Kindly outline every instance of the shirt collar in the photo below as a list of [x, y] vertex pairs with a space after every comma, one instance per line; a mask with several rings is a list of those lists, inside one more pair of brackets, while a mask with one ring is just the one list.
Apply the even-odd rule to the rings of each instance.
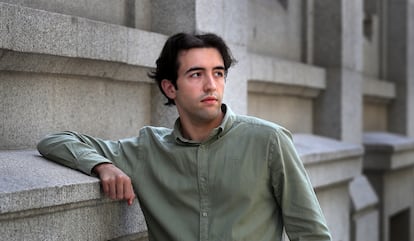
[[210, 142], [220, 138], [221, 137], [230, 129], [233, 124], [235, 118], [235, 114], [232, 111], [226, 104], [222, 104], [221, 109], [224, 114], [224, 116], [222, 122], [218, 127], [214, 128], [210, 134], [209, 138], [201, 143], [196, 141], [190, 140], [183, 137], [181, 133], [181, 127], [180, 118], [177, 118], [174, 125], [173, 131], [173, 135], [175, 139], [178, 144], [189, 145], [199, 145], [201, 144]]

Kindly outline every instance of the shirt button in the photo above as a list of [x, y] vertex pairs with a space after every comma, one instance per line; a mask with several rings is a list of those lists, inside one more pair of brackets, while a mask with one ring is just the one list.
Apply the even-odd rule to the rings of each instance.
[[209, 216], [208, 215], [207, 212], [202, 212], [202, 216], [205, 217]]

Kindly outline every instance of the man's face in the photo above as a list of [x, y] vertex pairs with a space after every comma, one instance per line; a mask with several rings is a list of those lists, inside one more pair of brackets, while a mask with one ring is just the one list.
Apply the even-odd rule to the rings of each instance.
[[217, 49], [213, 48], [194, 48], [185, 51], [181, 51], [178, 56], [179, 68], [177, 74], [177, 90], [172, 87], [168, 89], [169, 97], [174, 100], [181, 118], [184, 118], [189, 121], [200, 124], [205, 123], [210, 123], [216, 121], [221, 121], [221, 107], [225, 82], [225, 73], [223, 60], [221, 55]]

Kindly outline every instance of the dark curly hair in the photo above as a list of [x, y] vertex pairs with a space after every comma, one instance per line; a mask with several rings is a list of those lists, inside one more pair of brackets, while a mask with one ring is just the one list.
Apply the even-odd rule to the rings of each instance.
[[163, 48], [159, 57], [156, 61], [156, 69], [148, 73], [148, 76], [156, 81], [160, 90], [168, 100], [165, 104], [168, 105], [175, 105], [174, 100], [170, 99], [164, 92], [161, 86], [161, 81], [164, 79], [170, 80], [177, 90], [177, 73], [179, 68], [178, 55], [181, 51], [196, 48], [214, 48], [218, 50], [222, 57], [224, 62], [225, 74], [227, 74], [228, 69], [236, 62], [231, 53], [231, 52], [223, 39], [215, 34], [210, 33], [204, 34], [199, 34], [178, 33], [168, 38]]

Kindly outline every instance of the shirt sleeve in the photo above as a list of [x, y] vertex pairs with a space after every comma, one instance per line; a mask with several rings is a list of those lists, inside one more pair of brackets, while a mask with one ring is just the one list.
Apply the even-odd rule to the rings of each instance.
[[271, 144], [270, 155], [271, 158], [270, 163], [272, 183], [275, 197], [280, 207], [286, 232], [291, 241], [308, 240], [329, 241], [331, 238], [327, 225], [318, 201], [303, 164], [293, 144], [291, 134], [285, 129], [281, 129], [276, 131]]
[[120, 157], [120, 150], [121, 148], [119, 142], [103, 140], [86, 135], [79, 134], [75, 132], [66, 131], [68, 132], [63, 132], [49, 135], [44, 138], [38, 143], [37, 148], [40, 154], [41, 154], [48, 159], [71, 168], [79, 170], [89, 175], [93, 175], [92, 170], [96, 165], [103, 163], [111, 163]]

